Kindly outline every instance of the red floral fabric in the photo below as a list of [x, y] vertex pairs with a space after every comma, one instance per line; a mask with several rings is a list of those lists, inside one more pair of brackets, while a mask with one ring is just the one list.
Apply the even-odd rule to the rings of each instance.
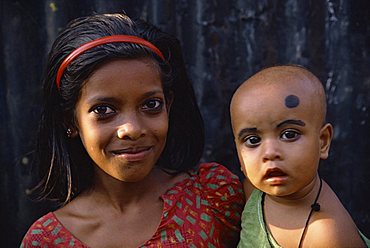
[[[245, 201], [241, 184], [237, 177], [224, 167], [216, 163], [206, 163], [201, 165], [197, 171], [190, 171], [190, 177], [176, 184], [163, 195], [164, 207], [160, 224], [153, 237], [140, 247], [144, 248], [173, 247], [227, 247], [227, 244], [235, 244], [235, 238], [239, 238], [240, 226], [240, 220]], [[50, 212], [35, 222], [30, 228], [26, 234], [21, 244], [21, 248], [32, 247], [88, 247], [71, 234], [56, 218], [52, 212]]]

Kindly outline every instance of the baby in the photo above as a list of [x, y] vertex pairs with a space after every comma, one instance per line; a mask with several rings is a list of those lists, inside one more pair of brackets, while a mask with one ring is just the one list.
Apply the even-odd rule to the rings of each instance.
[[246, 191], [249, 199], [243, 211], [241, 239], [238, 247], [364, 247], [367, 239], [360, 233], [351, 217], [333, 191], [320, 177], [318, 173], [319, 160], [328, 158], [329, 149], [333, 134], [333, 128], [331, 124], [325, 122], [326, 110], [326, 101], [324, 89], [318, 78], [304, 68], [297, 66], [277, 66], [262, 70], [250, 78], [239, 87], [232, 98], [230, 110], [232, 126], [237, 150], [242, 169], [248, 180], [256, 189]]

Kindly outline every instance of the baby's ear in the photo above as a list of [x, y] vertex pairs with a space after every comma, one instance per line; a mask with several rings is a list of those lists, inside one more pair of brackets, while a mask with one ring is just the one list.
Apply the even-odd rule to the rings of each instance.
[[333, 126], [329, 123], [327, 123], [321, 128], [320, 133], [320, 158], [323, 159], [327, 159], [329, 152], [331, 142], [333, 135]]

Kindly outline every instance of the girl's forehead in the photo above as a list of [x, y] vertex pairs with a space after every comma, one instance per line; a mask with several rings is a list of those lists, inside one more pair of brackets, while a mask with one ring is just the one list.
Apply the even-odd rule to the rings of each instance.
[[133, 94], [144, 94], [145, 92], [158, 91], [163, 91], [161, 75], [156, 65], [147, 60], [143, 59], [144, 60], [118, 60], [109, 62], [102, 66], [92, 73], [88, 80], [85, 83], [81, 90], [81, 95], [90, 98], [101, 96], [106, 96], [110, 95], [119, 97], [123, 97], [122, 94], [131, 96]]

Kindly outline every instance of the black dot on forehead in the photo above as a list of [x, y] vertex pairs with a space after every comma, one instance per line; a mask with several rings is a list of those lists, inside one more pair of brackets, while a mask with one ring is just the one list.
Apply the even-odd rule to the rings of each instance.
[[298, 106], [299, 104], [299, 98], [297, 96], [293, 95], [290, 95], [286, 97], [285, 100], [285, 106], [289, 108], [294, 108]]

